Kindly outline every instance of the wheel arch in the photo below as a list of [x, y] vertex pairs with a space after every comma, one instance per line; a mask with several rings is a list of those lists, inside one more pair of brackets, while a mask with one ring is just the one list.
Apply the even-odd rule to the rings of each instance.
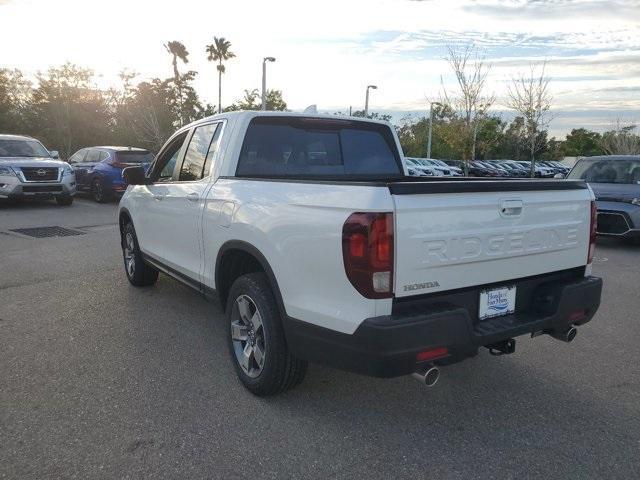
[[[265, 273], [277, 303], [278, 309], [283, 320], [286, 319], [286, 311], [279, 286], [275, 275], [268, 261], [261, 251], [254, 246], [246, 242], [238, 240], [229, 240], [222, 245], [218, 252], [215, 267], [215, 286], [222, 308], [226, 309], [227, 296], [233, 281], [243, 274], [257, 271], [261, 271]], [[235, 270], [234, 272], [232, 267], [236, 261], [241, 262], [256, 262], [248, 265], [249, 271], [241, 268]]]

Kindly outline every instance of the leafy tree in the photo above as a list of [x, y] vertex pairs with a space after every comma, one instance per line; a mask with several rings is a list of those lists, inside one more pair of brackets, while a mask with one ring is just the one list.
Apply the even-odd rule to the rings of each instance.
[[[391, 115], [387, 114], [381, 114], [374, 112], [369, 112], [366, 118], [371, 119], [385, 121], [390, 121], [392, 117]], [[352, 116], [364, 118], [365, 116], [364, 110], [357, 110], [352, 113]]]
[[567, 135], [565, 140], [562, 145], [562, 151], [565, 156], [577, 157], [580, 156], [591, 156], [604, 154], [604, 151], [601, 146], [602, 137], [599, 133], [582, 128], [580, 128], [571, 130], [570, 134]]
[[618, 119], [613, 129], [604, 133], [602, 136], [600, 144], [606, 154], [613, 155], [633, 155], [640, 154], [640, 136], [635, 133], [636, 127], [634, 124], [623, 126], [620, 120]]
[[37, 74], [39, 86], [33, 91], [28, 120], [30, 125], [29, 131], [43, 141], [48, 147], [58, 149], [65, 159], [82, 146], [104, 144], [109, 137], [110, 118], [108, 105], [103, 93], [93, 85], [93, 74], [91, 70], [68, 63], [58, 67], [52, 67], [45, 73]]
[[195, 90], [191, 84], [195, 72], [188, 72], [179, 78], [179, 90], [174, 79], [170, 78], [163, 80], [157, 78], [140, 83], [134, 87], [130, 81], [135, 77], [126, 73], [120, 74], [124, 86], [112, 96], [114, 135], [125, 145], [142, 146], [157, 152], [164, 142], [183, 122], [188, 123], [213, 113], [213, 107], [201, 105]]
[[478, 127], [476, 143], [476, 153], [475, 157], [478, 159], [493, 159], [500, 150], [499, 150], [504, 138], [504, 132], [505, 124], [499, 116], [489, 116], [479, 122]]
[[221, 88], [222, 74], [225, 73], [225, 66], [223, 62], [235, 57], [235, 54], [230, 49], [231, 43], [223, 37], [214, 37], [214, 43], [207, 46], [206, 51], [208, 54], [207, 61], [217, 61], [218, 63], [217, 67], [219, 79], [218, 86], [218, 112], [222, 112], [221, 101]]
[[541, 156], [541, 160], [555, 160], [559, 161], [563, 159], [565, 155], [563, 151], [563, 142], [558, 140], [553, 136], [547, 143], [546, 150]]
[[[434, 109], [433, 125], [432, 132], [432, 148], [431, 155], [433, 158], [446, 159], [462, 159], [461, 148], [453, 148], [451, 144], [448, 140], [456, 134], [456, 130], [459, 125], [451, 122], [451, 112], [445, 107], [441, 106]], [[414, 157], [423, 158], [427, 156], [427, 145], [429, 121], [429, 117], [422, 117], [414, 121], [404, 121], [396, 128], [399, 139], [405, 155]]]
[[[243, 98], [229, 106], [223, 111], [252, 110], [261, 110], [261, 97], [258, 89], [253, 89], [251, 90], [245, 89]], [[266, 93], [266, 109], [276, 111], [284, 111], [287, 109], [287, 105], [282, 96], [282, 92], [279, 90], [270, 90], [268, 89]]]
[[11, 133], [28, 133], [28, 124], [25, 118], [31, 98], [32, 88], [31, 82], [25, 79], [21, 71], [17, 69], [0, 69], [0, 132]]

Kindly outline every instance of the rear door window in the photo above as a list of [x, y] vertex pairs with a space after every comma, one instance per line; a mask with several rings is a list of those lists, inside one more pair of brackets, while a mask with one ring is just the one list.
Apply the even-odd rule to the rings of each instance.
[[96, 163], [99, 161], [100, 155], [100, 151], [93, 149], [89, 149], [85, 159], [85, 162], [90, 163]]
[[403, 172], [393, 136], [388, 126], [369, 122], [298, 117], [257, 117], [252, 120], [246, 133], [237, 167], [236, 175], [246, 177], [298, 178], [320, 179], [325, 178], [383, 179], [403, 177]]

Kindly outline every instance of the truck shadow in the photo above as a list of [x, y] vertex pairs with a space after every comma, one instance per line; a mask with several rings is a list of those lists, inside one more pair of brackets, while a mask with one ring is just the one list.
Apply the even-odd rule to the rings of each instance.
[[[147, 379], [153, 379], [157, 392], [173, 392], [174, 403], [164, 401], [164, 394], [150, 401], [147, 412], [149, 421], [161, 424], [168, 418], [177, 418], [182, 426], [169, 429], [177, 439], [196, 434], [210, 439], [212, 448], [224, 451], [230, 462], [243, 456], [218, 436], [220, 431], [237, 432], [253, 437], [252, 450], [266, 457], [282, 453], [287, 463], [319, 462], [337, 478], [354, 478], [365, 474], [370, 478], [388, 478], [389, 467], [422, 478], [428, 469], [451, 473], [463, 464], [472, 467], [480, 478], [528, 477], [533, 472], [554, 472], [558, 478], [610, 478], [626, 475], [629, 479], [640, 465], [636, 455], [640, 428], [637, 409], [638, 387], [627, 373], [629, 367], [604, 358], [586, 361], [579, 348], [580, 342], [596, 341], [586, 333], [569, 347], [545, 337], [527, 342], [512, 356], [493, 358], [484, 349], [478, 357], [442, 369], [439, 384], [428, 389], [409, 377], [376, 379], [311, 365], [303, 384], [279, 397], [255, 398], [239, 384], [228, 356], [225, 321], [216, 304], [199, 300], [197, 295], [167, 279], [148, 292], [149, 300], [160, 301], [159, 316], [144, 321], [143, 331], [151, 337], [143, 341]], [[145, 301], [140, 302], [139, 292], [133, 292], [143, 313]], [[175, 402], [177, 394], [189, 403]], [[237, 416], [238, 411], [253, 413]], [[617, 369], [616, 377], [608, 374]]]

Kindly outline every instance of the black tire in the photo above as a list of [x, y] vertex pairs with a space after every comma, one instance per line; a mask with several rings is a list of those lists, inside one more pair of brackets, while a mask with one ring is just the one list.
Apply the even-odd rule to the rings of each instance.
[[158, 270], [144, 262], [142, 258], [134, 228], [132, 223], [127, 223], [122, 232], [121, 245], [123, 252], [123, 256], [125, 271], [127, 278], [131, 284], [137, 287], [143, 287], [152, 285], [156, 283], [159, 274]]
[[100, 203], [104, 203], [109, 201], [110, 197], [109, 193], [100, 179], [97, 178], [92, 181], [91, 188], [91, 195], [95, 202]]
[[[258, 396], [270, 396], [285, 392], [301, 383], [306, 373], [308, 363], [295, 357], [290, 353], [286, 343], [280, 315], [274, 296], [265, 273], [251, 273], [239, 277], [233, 284], [230, 290], [226, 310], [228, 343], [231, 359], [239, 379], [250, 392]], [[260, 314], [263, 335], [264, 355], [263, 365], [260, 372], [257, 376], [251, 376], [243, 370], [236, 353], [238, 342], [234, 341], [232, 323], [237, 321], [238, 307], [237, 301], [242, 297], [249, 297]]]
[[56, 196], [55, 198], [58, 205], [63, 206], [68, 206], [72, 205], [74, 198], [74, 197], [69, 195], [66, 195], [62, 196]]

